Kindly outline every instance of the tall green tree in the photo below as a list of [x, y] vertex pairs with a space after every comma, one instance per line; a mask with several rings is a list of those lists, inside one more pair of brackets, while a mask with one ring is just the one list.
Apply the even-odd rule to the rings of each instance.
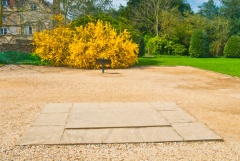
[[129, 0], [126, 7], [121, 7], [120, 9], [121, 15], [131, 20], [132, 24], [139, 29], [142, 33], [147, 34], [145, 33], [150, 33], [154, 35], [160, 35], [161, 29], [160, 20], [161, 22], [161, 15], [162, 11], [167, 10], [171, 10], [169, 9], [175, 8], [181, 12], [182, 14], [185, 12], [191, 12], [191, 8], [189, 4], [184, 0], [147, 0], [149, 1], [143, 0]]
[[211, 19], [209, 23], [211, 24], [209, 29], [210, 47], [210, 51], [211, 55], [216, 56], [222, 56], [223, 54], [224, 47], [226, 43], [227, 42], [230, 35], [230, 23], [229, 19], [226, 18], [222, 16], [216, 16], [212, 21]]
[[195, 30], [192, 35], [190, 43], [189, 52], [192, 57], [198, 57], [196, 58], [204, 57], [208, 57], [209, 53], [209, 41], [208, 36], [206, 32], [202, 30]]
[[236, 34], [240, 35], [240, 30], [239, 32], [240, 24], [240, 0], [221, 0], [221, 5], [222, 3], [220, 10], [227, 19], [228, 17], [231, 21], [231, 35], [235, 35]]
[[187, 42], [189, 42], [189, 35], [191, 35], [193, 31], [198, 29], [206, 31], [209, 36], [210, 48], [210, 54], [213, 56], [222, 56], [223, 54], [223, 50], [224, 46], [228, 39], [230, 35], [230, 24], [228, 19], [222, 16], [217, 16], [212, 19], [209, 19], [199, 14], [186, 14], [184, 25], [186, 26], [185, 29], [186, 31], [184, 32], [188, 33], [188, 36], [187, 35], [186, 37]]
[[208, 0], [208, 2], [204, 2], [200, 7], [199, 5], [200, 11], [199, 9], [199, 14], [205, 17], [210, 19], [214, 19], [214, 17], [218, 16], [220, 14], [219, 11], [219, 7], [215, 4], [215, 0]]
[[119, 9], [120, 14], [121, 16], [126, 18], [130, 20], [131, 19], [131, 15], [134, 13], [135, 9], [139, 8], [139, 5], [142, 0], [128, 0], [127, 5], [128, 6], [123, 6], [121, 5]]
[[191, 13], [192, 12], [190, 4], [186, 2], [188, 1], [184, 0], [172, 0], [171, 5], [170, 3], [171, 8], [176, 8], [183, 14], [185, 12], [190, 12]]
[[163, 10], [160, 16], [160, 23], [161, 29], [160, 36], [163, 37], [167, 38], [169, 41], [169, 39], [174, 40], [181, 44], [187, 45], [188, 43], [186, 39], [186, 37], [190, 37], [191, 36], [187, 33], [188, 31], [187, 27], [185, 24], [185, 18], [177, 8], [174, 8], [170, 10]]
[[142, 1], [139, 5], [139, 6], [138, 10], [135, 10], [133, 18], [134, 23], [135, 22], [140, 23], [143, 25], [148, 25], [147, 29], [148, 28], [150, 28], [153, 33], [157, 36], [159, 35], [160, 29], [160, 15], [163, 10], [168, 8], [170, 4], [170, 1], [168, 0], [149, 0], [147, 1]]

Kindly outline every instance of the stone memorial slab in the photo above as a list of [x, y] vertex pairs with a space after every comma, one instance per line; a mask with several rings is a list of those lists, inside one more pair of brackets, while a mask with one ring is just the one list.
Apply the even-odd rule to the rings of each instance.
[[113, 143], [132, 143], [155, 142], [168, 142], [191, 141], [222, 141], [222, 138], [215, 133], [206, 126], [190, 115], [174, 103], [170, 102], [113, 102], [109, 103], [53, 103], [49, 104], [45, 107], [32, 125], [22, 137], [18, 145], [42, 145], [75, 144], [90, 144]]
[[170, 125], [155, 109], [151, 108], [145, 108], [142, 106], [136, 104], [132, 105], [131, 103], [123, 107], [107, 106], [102, 106], [102, 105], [94, 107], [95, 106], [83, 106], [81, 107], [79, 103], [78, 106], [73, 106], [72, 112], [70, 113], [69, 118], [67, 122], [66, 128], [70, 129], [77, 128], [83, 129], [86, 128], [111, 128], [122, 127], [120, 128], [129, 127], [143, 127], [166, 126], [170, 126]]

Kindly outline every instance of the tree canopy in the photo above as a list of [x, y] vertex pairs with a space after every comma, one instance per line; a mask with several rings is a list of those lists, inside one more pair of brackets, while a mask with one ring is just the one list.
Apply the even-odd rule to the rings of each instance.
[[110, 22], [117, 32], [127, 29], [132, 36], [131, 37], [135, 43], [139, 44], [140, 50], [142, 54], [147, 53], [147, 49], [144, 49], [146, 45], [151, 38], [155, 38], [157, 40], [161, 40], [184, 46], [184, 48], [189, 49], [191, 37], [194, 31], [199, 30], [203, 31], [208, 38], [210, 46], [210, 52], [211, 56], [222, 56], [224, 47], [228, 39], [233, 35], [240, 35], [239, 27], [240, 29], [240, 0], [220, 0], [221, 4], [220, 6], [215, 0], [209, 0], [201, 5], [198, 12], [193, 12], [189, 3], [185, 0], [128, 0], [126, 6], [121, 6], [117, 9], [113, 7], [112, 0], [57, 0], [59, 3], [60, 9], [64, 16], [72, 21], [72, 26], [76, 26], [83, 25], [83, 26], [89, 22], [96, 22], [99, 20]]

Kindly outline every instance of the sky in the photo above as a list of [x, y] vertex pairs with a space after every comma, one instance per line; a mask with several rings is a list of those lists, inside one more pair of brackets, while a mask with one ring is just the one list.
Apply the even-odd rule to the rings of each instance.
[[[188, 0], [186, 1], [190, 4], [193, 11], [196, 12], [200, 9], [197, 7], [202, 5], [202, 3], [209, 1], [207, 0]], [[127, 1], [128, 0], [113, 0], [113, 4], [115, 8], [116, 7], [117, 8], [120, 4], [125, 5], [126, 5]], [[219, 4], [219, 0], [216, 0], [217, 4]]]

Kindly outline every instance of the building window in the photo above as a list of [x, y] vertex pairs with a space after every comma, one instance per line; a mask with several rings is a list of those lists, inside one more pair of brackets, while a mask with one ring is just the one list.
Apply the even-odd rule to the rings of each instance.
[[28, 35], [32, 35], [32, 26], [26, 26], [25, 29], [25, 34]]
[[2, 27], [0, 31], [1, 36], [2, 35], [6, 35], [7, 33], [7, 28], [6, 27]]
[[9, 5], [9, 1], [7, 0], [2, 0], [2, 6], [4, 7]]
[[37, 9], [37, 5], [35, 4], [31, 4], [30, 7], [31, 11], [35, 11]]

